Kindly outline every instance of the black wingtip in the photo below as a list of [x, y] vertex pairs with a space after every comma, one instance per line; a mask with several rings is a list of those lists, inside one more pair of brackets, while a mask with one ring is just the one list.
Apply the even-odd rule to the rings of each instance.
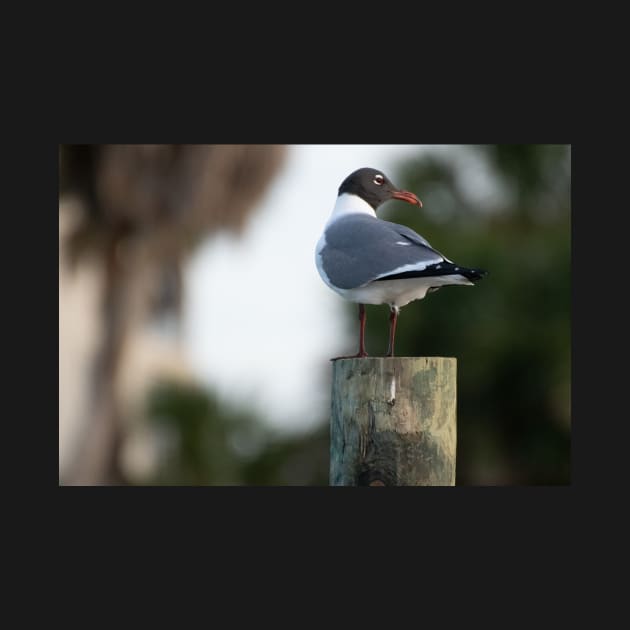
[[472, 282], [477, 281], [488, 275], [488, 271], [481, 269], [475, 269], [457, 266], [453, 263], [449, 263], [441, 262], [442, 263], [430, 265], [424, 269], [404, 272], [379, 277], [374, 281], [384, 281], [388, 280], [412, 278], [423, 277], [436, 277], [448, 275], [460, 275], [465, 277]]
[[482, 279], [487, 276], [489, 272], [485, 270], [481, 269], [468, 269], [463, 272], [461, 272], [468, 280], [473, 281], [477, 281]]

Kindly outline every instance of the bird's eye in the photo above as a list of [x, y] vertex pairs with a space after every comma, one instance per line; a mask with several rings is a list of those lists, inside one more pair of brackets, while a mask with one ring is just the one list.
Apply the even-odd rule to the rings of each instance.
[[378, 174], [374, 177], [374, 180], [373, 180], [376, 185], [382, 185], [384, 181], [384, 177], [382, 175]]

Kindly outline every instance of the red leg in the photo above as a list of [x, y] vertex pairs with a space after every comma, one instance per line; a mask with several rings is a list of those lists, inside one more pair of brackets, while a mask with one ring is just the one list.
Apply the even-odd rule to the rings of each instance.
[[360, 335], [359, 340], [359, 357], [364, 357], [368, 356], [365, 347], [365, 342], [364, 338], [365, 334], [366, 316], [365, 304], [359, 304]]
[[359, 319], [360, 323], [359, 340], [359, 351], [356, 355], [335, 357], [336, 358], [330, 359], [333, 361], [338, 359], [357, 358], [363, 358], [368, 356], [368, 355], [365, 349], [365, 340], [364, 340], [366, 320], [366, 312], [365, 305], [360, 303], [359, 306]]
[[387, 352], [386, 356], [390, 357], [394, 357], [394, 344], [396, 328], [399, 308], [395, 306], [390, 308], [390, 326], [389, 343]]

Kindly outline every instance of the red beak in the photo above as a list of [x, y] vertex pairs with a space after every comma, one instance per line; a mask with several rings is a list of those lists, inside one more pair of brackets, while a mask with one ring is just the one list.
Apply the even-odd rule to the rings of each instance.
[[402, 200], [409, 203], [422, 207], [422, 203], [418, 197], [414, 194], [410, 192], [404, 191], [394, 191], [391, 196], [396, 199]]

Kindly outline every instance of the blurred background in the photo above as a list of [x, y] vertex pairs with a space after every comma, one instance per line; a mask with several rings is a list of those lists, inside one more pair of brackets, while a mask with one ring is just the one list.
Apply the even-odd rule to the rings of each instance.
[[[447, 287], [401, 309], [395, 349], [398, 356], [452, 356], [458, 359], [458, 412], [457, 485], [570, 484], [571, 155], [569, 145], [59, 145], [59, 481], [60, 485], [328, 485], [330, 357], [357, 352], [357, 309], [324, 286], [315, 269], [314, 248], [334, 204], [340, 182], [355, 169], [366, 166], [382, 169], [397, 186], [415, 192], [423, 202], [422, 210], [393, 200], [381, 207], [379, 217], [411, 226], [445, 255], [464, 265], [486, 268], [491, 274], [475, 287]], [[388, 307], [367, 305], [366, 351], [381, 357], [387, 348]]]

